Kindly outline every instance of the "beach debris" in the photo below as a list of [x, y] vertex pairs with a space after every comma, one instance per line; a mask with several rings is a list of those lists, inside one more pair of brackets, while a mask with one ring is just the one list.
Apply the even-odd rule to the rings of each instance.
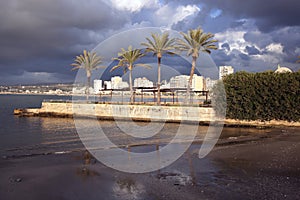
[[145, 191], [145, 189], [143, 185], [130, 178], [125, 178], [117, 180], [113, 187], [113, 190], [115, 194], [115, 196], [120, 197], [122, 197], [122, 199], [143, 199], [142, 196], [142, 195]]
[[17, 178], [16, 180], [15, 178], [15, 182], [22, 182], [22, 178]]
[[157, 178], [161, 180], [171, 181], [176, 186], [180, 186], [193, 185], [192, 181], [192, 177], [183, 173], [179, 172], [165, 172], [157, 175]]
[[62, 154], [67, 154], [72, 152], [70, 151], [57, 151], [59, 152], [55, 152], [53, 153], [59, 155]]
[[19, 177], [11, 177], [10, 180], [10, 182], [19, 183], [23, 181], [23, 179]]

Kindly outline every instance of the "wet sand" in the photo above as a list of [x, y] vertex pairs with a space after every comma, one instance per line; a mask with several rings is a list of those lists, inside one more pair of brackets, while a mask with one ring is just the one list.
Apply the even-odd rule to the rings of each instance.
[[13, 157], [0, 157], [0, 199], [50, 199], [152, 199], [245, 199], [300, 199], [300, 128], [285, 128], [265, 131], [261, 134], [257, 134], [243, 135], [234, 135], [226, 134], [219, 140], [218, 144], [208, 156], [203, 159], [198, 159], [198, 153], [201, 143], [195, 143], [190, 148], [180, 159], [170, 166], [155, 172], [143, 174], [129, 174], [116, 171], [105, 166], [94, 159], [84, 151], [73, 152], [64, 154], [55, 154]]

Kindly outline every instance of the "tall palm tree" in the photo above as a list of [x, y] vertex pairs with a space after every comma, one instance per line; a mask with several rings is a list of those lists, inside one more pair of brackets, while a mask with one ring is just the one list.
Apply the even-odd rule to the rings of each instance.
[[189, 98], [192, 84], [192, 81], [196, 65], [197, 60], [199, 56], [200, 52], [204, 52], [210, 54], [211, 50], [215, 50], [219, 48], [213, 43], [219, 42], [217, 40], [213, 39], [211, 39], [215, 36], [211, 33], [204, 33], [202, 29], [199, 27], [200, 28], [188, 30], [188, 33], [180, 33], [183, 37], [183, 39], [178, 39], [177, 41], [177, 45], [176, 49], [180, 51], [184, 51], [187, 52], [187, 56], [192, 56], [192, 64], [187, 90], [187, 94], [186, 98]]
[[118, 65], [114, 66], [110, 71], [113, 71], [118, 68], [122, 67], [125, 73], [126, 73], [127, 69], [129, 72], [129, 77], [130, 95], [130, 102], [133, 103], [133, 96], [134, 90], [133, 92], [132, 75], [132, 71], [135, 66], [140, 66], [150, 68], [150, 66], [145, 64], [140, 64], [142, 63], [135, 64], [136, 61], [145, 55], [146, 54], [141, 53], [141, 50], [139, 49], [132, 49], [132, 46], [130, 46], [129, 45], [128, 50], [126, 50], [123, 48], [122, 47], [121, 52], [118, 53], [118, 58], [113, 58], [113, 60], [115, 60], [119, 61]]
[[157, 56], [158, 68], [158, 74], [157, 87], [158, 91], [157, 100], [157, 104], [160, 105], [161, 99], [160, 89], [161, 75], [161, 61], [163, 54], [168, 54], [172, 55], [175, 53], [171, 51], [175, 49], [175, 39], [172, 38], [172, 39], [169, 38], [169, 34], [170, 33], [166, 32], [161, 35], [152, 33], [151, 35], [152, 37], [152, 41], [150, 38], [146, 38], [146, 39], [148, 43], [142, 43], [140, 44], [146, 47], [146, 52], [152, 52], [155, 57], [155, 55]]
[[90, 52], [86, 50], [84, 50], [82, 55], [76, 56], [75, 63], [72, 63], [71, 66], [73, 66], [72, 70], [76, 70], [81, 68], [84, 69], [85, 69], [87, 78], [86, 90], [86, 94], [87, 100], [89, 97], [89, 90], [91, 83], [91, 79], [92, 71], [96, 69], [104, 67], [105, 66], [100, 66], [98, 65], [102, 63], [102, 57], [98, 56], [95, 52]]

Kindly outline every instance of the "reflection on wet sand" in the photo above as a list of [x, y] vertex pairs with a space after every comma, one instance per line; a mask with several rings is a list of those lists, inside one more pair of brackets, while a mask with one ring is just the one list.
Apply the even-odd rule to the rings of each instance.
[[99, 176], [100, 174], [96, 171], [90, 169], [89, 166], [92, 165], [96, 164], [96, 160], [91, 154], [89, 151], [85, 150], [82, 154], [83, 165], [79, 168], [77, 170], [77, 175], [82, 176], [80, 177], [86, 178], [95, 176]]
[[124, 199], [125, 200], [138, 199], [142, 199], [144, 192], [145, 194], [145, 189], [143, 185], [137, 182], [137, 181], [130, 177], [124, 177], [126, 178], [121, 178], [117, 180], [115, 184], [113, 185], [113, 189], [114, 195], [118, 198]]

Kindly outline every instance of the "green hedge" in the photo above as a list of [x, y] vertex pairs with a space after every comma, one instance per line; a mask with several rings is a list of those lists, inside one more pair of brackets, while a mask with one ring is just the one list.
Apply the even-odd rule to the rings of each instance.
[[[267, 121], [275, 119], [275, 120], [300, 121], [300, 72], [292, 73], [283, 73], [265, 72], [259, 73], [237, 72], [237, 73], [226, 76], [223, 81], [224, 86], [226, 93], [226, 99], [227, 103], [226, 114], [227, 118], [243, 120], [258, 120]], [[213, 89], [214, 93], [220, 93], [220, 83]], [[220, 111], [224, 103], [218, 107]], [[221, 99], [223, 98], [219, 97], [217, 98]]]

